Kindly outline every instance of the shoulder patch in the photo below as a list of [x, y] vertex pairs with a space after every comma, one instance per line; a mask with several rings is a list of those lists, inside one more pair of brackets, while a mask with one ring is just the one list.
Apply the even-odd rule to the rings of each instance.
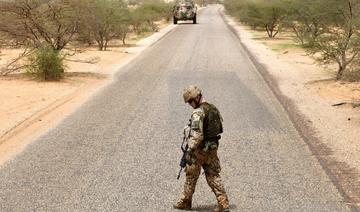
[[198, 108], [199, 109], [195, 109], [192, 114], [191, 121], [191, 126], [192, 130], [198, 130], [200, 129], [200, 125], [203, 117], [204, 117], [204, 113], [202, 109]]
[[200, 127], [200, 116], [196, 115], [194, 115], [192, 119], [191, 126], [192, 130], [198, 130]]

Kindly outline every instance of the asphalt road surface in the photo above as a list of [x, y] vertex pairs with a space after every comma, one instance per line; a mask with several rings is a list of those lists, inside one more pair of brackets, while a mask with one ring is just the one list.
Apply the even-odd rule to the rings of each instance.
[[[251, 62], [236, 36], [229, 30], [219, 14], [219, 6], [211, 6], [201, 11], [198, 17], [199, 24], [182, 23], [166, 36], [125, 67], [126, 70], [117, 75], [115, 82], [105, 88], [54, 129], [28, 146], [25, 151], [4, 165], [0, 170], [0, 211], [173, 211], [172, 206], [182, 190], [184, 174], [179, 181], [175, 179], [179, 168], [181, 133], [191, 114], [191, 108], [182, 102], [182, 89], [190, 84], [197, 84], [203, 89], [206, 100], [217, 105], [224, 117], [224, 131], [223, 138], [220, 142], [219, 154], [222, 165], [222, 174], [233, 211], [351, 211], [341, 195], [299, 135], [282, 107]], [[199, 180], [193, 202], [194, 211], [211, 211], [216, 203], [215, 198], [202, 175]]]

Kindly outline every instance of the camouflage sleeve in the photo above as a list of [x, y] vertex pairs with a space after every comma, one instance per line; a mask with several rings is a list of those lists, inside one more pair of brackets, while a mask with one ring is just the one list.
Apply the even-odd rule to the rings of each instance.
[[203, 128], [204, 112], [200, 109], [195, 109], [191, 117], [191, 130], [190, 137], [188, 141], [188, 145], [191, 150], [197, 149], [203, 140]]

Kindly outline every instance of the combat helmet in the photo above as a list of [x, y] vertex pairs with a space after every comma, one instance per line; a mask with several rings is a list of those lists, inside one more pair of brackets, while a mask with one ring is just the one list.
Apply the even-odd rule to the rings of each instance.
[[188, 87], [184, 89], [183, 94], [184, 102], [187, 103], [191, 100], [194, 99], [202, 93], [201, 89], [194, 85], [192, 85], [188, 86]]

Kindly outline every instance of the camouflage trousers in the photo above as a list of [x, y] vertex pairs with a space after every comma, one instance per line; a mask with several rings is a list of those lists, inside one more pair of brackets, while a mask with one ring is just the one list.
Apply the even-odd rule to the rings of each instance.
[[221, 170], [220, 163], [219, 159], [217, 155], [217, 149], [209, 150], [205, 152], [199, 149], [200, 150], [195, 150], [194, 154], [196, 158], [196, 163], [191, 165], [187, 165], [185, 169], [186, 177], [183, 191], [181, 196], [181, 200], [186, 202], [191, 202], [193, 194], [194, 193], [196, 184], [201, 172], [201, 168], [203, 168], [205, 172], [206, 180], [208, 184], [214, 193], [216, 197], [219, 206], [225, 208], [229, 208], [229, 203], [228, 198], [225, 191], [223, 183], [219, 174]]

